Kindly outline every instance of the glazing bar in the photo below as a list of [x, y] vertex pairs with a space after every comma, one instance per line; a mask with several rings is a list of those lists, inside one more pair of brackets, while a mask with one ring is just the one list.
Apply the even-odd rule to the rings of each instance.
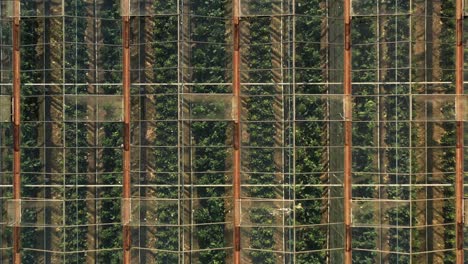
[[[130, 159], [130, 18], [128, 10], [123, 10], [122, 24], [123, 52], [123, 89], [124, 111], [124, 128], [123, 173], [123, 199], [128, 200], [131, 196]], [[124, 252], [123, 259], [124, 264], [131, 264], [131, 228], [128, 219], [130, 219], [130, 208], [126, 205], [122, 213], [123, 223], [123, 248]], [[122, 7], [129, 7], [129, 0], [123, 0]]]
[[460, 264], [464, 263], [464, 256], [463, 243], [464, 245], [463, 230], [464, 223], [463, 216], [463, 198], [464, 194], [463, 185], [463, 159], [464, 161], [463, 152], [463, 147], [464, 143], [463, 134], [463, 111], [464, 111], [462, 102], [463, 90], [463, 36], [463, 0], [457, 0], [456, 3], [456, 105], [455, 103], [456, 111], [456, 166], [455, 170], [456, 174], [455, 177], [456, 211], [456, 244], [456, 263]]
[[[20, 33], [20, 0], [14, 0], [13, 5], [13, 113], [12, 117], [13, 125], [13, 139], [14, 149], [13, 172], [14, 176], [13, 183], [13, 200], [21, 200], [21, 161], [20, 138], [20, 94], [21, 85], [20, 74]], [[21, 264], [21, 256], [20, 252], [21, 246], [21, 238], [20, 221], [17, 221], [13, 229], [13, 264]], [[15, 208], [16, 213], [15, 216], [19, 215], [20, 208]]]
[[352, 260], [351, 213], [351, 201], [352, 197], [351, 186], [352, 164], [352, 101], [351, 94], [352, 96], [351, 77], [351, 13], [351, 0], [344, 0], [344, 45], [344, 101], [345, 99], [344, 106], [345, 127], [344, 144], [344, 211], [345, 233], [345, 255], [344, 264], [351, 264]]
[[234, 158], [233, 165], [234, 171], [233, 180], [234, 212], [234, 256], [233, 260], [234, 264], [241, 264], [240, 255], [240, 246], [241, 242], [240, 237], [240, 176], [241, 159], [240, 150], [241, 141], [240, 110], [241, 106], [240, 95], [240, 26], [239, 12], [240, 12], [239, 0], [233, 0], [233, 44], [234, 48], [233, 57], [233, 92], [235, 103], [237, 109], [234, 110], [235, 114], [234, 121]]

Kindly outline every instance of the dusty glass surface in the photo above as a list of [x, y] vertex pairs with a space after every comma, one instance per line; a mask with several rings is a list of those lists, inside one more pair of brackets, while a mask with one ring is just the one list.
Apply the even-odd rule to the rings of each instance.
[[[0, 1], [0, 263], [12, 263], [13, 226], [21, 226], [21, 254], [23, 263], [121, 263], [123, 254], [123, 225], [130, 226], [131, 263], [232, 263], [235, 249], [234, 233], [240, 232], [241, 263], [343, 263], [345, 252], [345, 155], [351, 150], [351, 206], [353, 263], [454, 263], [456, 247], [456, 166], [468, 164], [467, 138], [462, 136], [463, 146], [457, 141], [468, 126], [468, 97], [456, 94], [456, 40], [455, 1], [351, 0], [351, 95], [345, 95], [344, 1], [330, 0], [157, 0], [20, 0], [17, 15], [12, 0]], [[130, 108], [124, 109], [124, 50], [129, 51]], [[122, 199], [125, 150], [129, 148], [130, 198]], [[20, 17], [19, 65], [14, 65], [13, 28], [15, 15]], [[12, 124], [14, 87], [19, 88], [21, 124], [17, 131]], [[13, 175], [20, 168], [21, 198], [13, 200]], [[235, 43], [233, 9], [235, 2], [239, 8], [239, 42]], [[20, 149], [20, 167], [12, 166], [15, 147]], [[20, 66], [19, 87], [13, 84], [14, 66]], [[130, 33], [124, 36], [123, 16], [129, 16]], [[235, 197], [234, 180], [240, 175], [240, 197]], [[463, 161], [456, 160], [456, 147], [463, 147]], [[467, 47], [468, 28], [464, 22], [463, 47]], [[464, 174], [464, 198], [468, 197], [468, 179]], [[240, 209], [240, 223], [236, 223], [235, 209]], [[468, 77], [468, 67], [464, 63], [462, 73]], [[234, 96], [239, 81], [239, 99]], [[129, 116], [129, 127], [123, 124]]]

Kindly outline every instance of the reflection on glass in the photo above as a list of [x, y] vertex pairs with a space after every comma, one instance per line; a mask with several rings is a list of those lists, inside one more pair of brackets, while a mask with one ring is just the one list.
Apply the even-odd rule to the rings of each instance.
[[182, 119], [203, 120], [233, 120], [234, 118], [233, 108], [234, 99], [232, 95], [228, 94], [183, 94], [183, 100], [185, 101]]
[[79, 96], [67, 95], [65, 98], [66, 115], [65, 116], [65, 121], [121, 121], [123, 116], [123, 100], [121, 96], [88, 95]]
[[24, 199], [22, 200], [9, 200], [8, 207], [8, 213], [9, 225], [16, 225], [36, 227], [55, 226], [62, 226], [64, 223], [63, 214], [65, 206], [65, 202], [61, 200], [44, 199], [38, 200], [28, 200]]

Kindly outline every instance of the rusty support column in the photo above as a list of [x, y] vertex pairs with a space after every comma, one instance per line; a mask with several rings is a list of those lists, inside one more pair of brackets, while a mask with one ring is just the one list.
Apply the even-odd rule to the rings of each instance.
[[240, 246], [241, 242], [240, 237], [240, 181], [241, 156], [240, 154], [241, 138], [240, 111], [241, 111], [240, 88], [240, 24], [239, 13], [240, 11], [239, 0], [233, 0], [233, 44], [234, 48], [233, 55], [233, 89], [235, 113], [234, 122], [234, 160], [233, 164], [234, 168], [233, 180], [234, 216], [234, 256], [233, 260], [234, 264], [241, 264], [240, 255]]
[[344, 0], [344, 24], [345, 28], [344, 33], [344, 47], [345, 45], [344, 56], [344, 114], [345, 121], [344, 138], [344, 213], [345, 235], [345, 255], [344, 264], [352, 264], [352, 255], [351, 210], [351, 204], [352, 194], [351, 190], [352, 156], [352, 104], [351, 69], [351, 5], [350, 0]]
[[130, 155], [130, 27], [129, 4], [129, 0], [122, 0], [123, 2], [122, 34], [123, 52], [123, 89], [124, 111], [124, 136], [123, 171], [123, 204], [124, 202], [122, 215], [123, 221], [123, 248], [124, 252], [123, 257], [123, 264], [131, 264], [131, 232], [129, 220], [130, 218], [130, 204], [129, 200], [131, 197], [131, 183], [130, 168], [131, 164]]
[[[13, 165], [13, 199], [17, 201], [21, 200], [21, 177], [20, 173], [21, 167], [20, 136], [20, 114], [21, 110], [20, 105], [20, 88], [21, 83], [20, 76], [20, 0], [14, 0], [13, 5], [13, 62], [13, 113], [12, 117], [13, 127], [13, 141], [14, 146]], [[15, 215], [16, 222], [13, 228], [13, 264], [21, 264], [21, 257], [20, 250], [21, 246], [20, 218], [20, 208], [18, 208], [21, 202], [16, 202]]]
[[456, 106], [456, 166], [455, 184], [456, 206], [456, 245], [456, 263], [460, 264], [464, 263], [464, 253], [463, 249], [464, 245], [463, 229], [464, 225], [463, 208], [463, 199], [464, 195], [463, 184], [464, 183], [463, 176], [463, 164], [464, 160], [463, 153], [464, 142], [463, 131], [463, 114], [464, 108], [462, 102], [463, 90], [463, 63], [464, 65], [463, 52], [463, 0], [456, 0]]

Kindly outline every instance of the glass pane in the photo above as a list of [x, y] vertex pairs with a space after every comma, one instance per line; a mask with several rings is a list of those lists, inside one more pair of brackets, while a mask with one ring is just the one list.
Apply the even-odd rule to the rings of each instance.
[[291, 12], [290, 9], [291, 8], [288, 1], [280, 0], [265, 1], [263, 0], [240, 0], [241, 14], [243, 16], [267, 15], [277, 15], [288, 14]]
[[233, 120], [234, 118], [233, 109], [235, 109], [233, 97], [232, 95], [214, 94], [183, 94], [183, 100], [188, 102], [186, 106], [185, 104], [182, 115], [182, 119], [203, 120]]
[[110, 121], [121, 121], [123, 118], [123, 100], [121, 96], [96, 96], [92, 95], [86, 96], [79, 96], [67, 95], [65, 98], [65, 106], [67, 110], [66, 112], [65, 119], [67, 121], [99, 121], [103, 122]]
[[32, 226], [36, 227], [55, 226], [60, 226], [64, 224], [63, 219], [64, 200], [10, 200], [8, 206], [9, 224], [12, 225], [20, 224], [22, 226]]
[[[55, 16], [59, 16], [63, 14], [63, 0], [20, 0], [20, 16], [25, 17], [34, 17]], [[8, 7], [7, 11], [10, 16], [14, 16], [14, 1], [7, 0]]]
[[156, 0], [158, 1], [150, 0], [129, 0], [129, 6], [123, 6], [124, 1], [120, 0], [122, 3], [121, 11], [123, 16], [149, 16], [160, 15], [173, 14], [177, 13], [177, 2], [173, 0], [166, 1], [162, 0]]
[[[125, 210], [125, 206], [131, 206], [131, 218], [129, 223], [134, 226], [155, 226], [176, 225], [178, 222], [178, 209], [179, 201], [175, 200], [165, 199], [134, 198], [124, 202], [123, 213]], [[124, 203], [131, 203], [129, 205]]]
[[12, 107], [12, 98], [9, 96], [4, 95], [0, 95], [0, 122], [7, 122], [11, 121], [12, 110], [11, 105]]
[[244, 200], [244, 199], [240, 201], [241, 215], [241, 224], [244, 226], [277, 226], [290, 225], [292, 224], [291, 220], [293, 215], [293, 206], [292, 201], [284, 200]]

